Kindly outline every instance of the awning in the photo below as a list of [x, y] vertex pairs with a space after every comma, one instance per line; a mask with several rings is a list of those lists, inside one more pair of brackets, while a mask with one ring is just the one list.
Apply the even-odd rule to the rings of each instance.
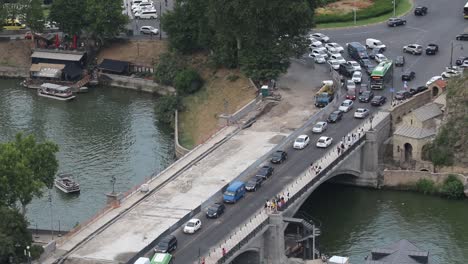
[[129, 67], [129, 62], [123, 61], [114, 60], [108, 59], [104, 59], [101, 64], [98, 65], [98, 69], [115, 73], [122, 74], [127, 72]]
[[62, 70], [66, 67], [65, 66], [64, 64], [60, 64], [42, 63], [38, 63], [36, 64], [32, 64], [30, 68], [30, 72], [37, 72], [42, 71], [40, 70], [46, 68]]
[[48, 59], [66, 61], [72, 61], [77, 62], [81, 60], [83, 58], [84, 54], [77, 54], [63, 53], [45, 52], [39, 51], [35, 51], [31, 56], [31, 58], [44, 59]]
[[83, 69], [78, 66], [74, 64], [69, 64], [65, 67], [64, 71], [66, 76], [70, 79], [75, 79], [81, 76], [83, 71]]

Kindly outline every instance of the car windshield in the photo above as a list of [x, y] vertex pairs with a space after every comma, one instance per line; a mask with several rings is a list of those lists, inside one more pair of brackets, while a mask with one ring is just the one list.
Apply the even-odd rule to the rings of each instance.
[[169, 242], [167, 241], [162, 241], [158, 243], [158, 247], [161, 248], [167, 248], [169, 244]]
[[313, 127], [316, 128], [322, 128], [322, 124], [317, 124]]
[[349, 106], [350, 104], [350, 102], [344, 102], [343, 101], [342, 106]]
[[380, 96], [376, 96], [375, 98], [374, 96], [374, 101], [377, 101], [381, 99], [381, 97]]
[[191, 222], [187, 223], [187, 226], [190, 227], [194, 227], [195, 225], [195, 223]]
[[234, 196], [235, 194], [235, 193], [230, 191], [226, 191], [224, 194], [228, 196]]
[[273, 157], [278, 158], [282, 157], [281, 156], [281, 152], [275, 152], [273, 155]]
[[321, 143], [325, 143], [325, 140], [323, 139], [319, 139], [318, 142]]
[[370, 95], [370, 92], [368, 91], [366, 91], [361, 94], [366, 97]]
[[330, 118], [334, 119], [335, 117], [336, 119], [337, 115], [336, 113], [332, 113], [330, 116]]
[[361, 73], [359, 72], [355, 72], [353, 75], [353, 77], [360, 77], [361, 75]]
[[298, 138], [297, 137], [296, 142], [301, 143], [305, 141], [305, 139], [303, 138]]

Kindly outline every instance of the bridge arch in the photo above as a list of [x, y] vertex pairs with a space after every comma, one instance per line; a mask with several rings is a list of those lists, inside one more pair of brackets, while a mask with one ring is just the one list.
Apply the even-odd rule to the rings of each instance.
[[242, 250], [233, 255], [233, 261], [229, 263], [236, 264], [260, 264], [261, 262], [261, 253], [260, 248], [248, 248], [244, 250]]

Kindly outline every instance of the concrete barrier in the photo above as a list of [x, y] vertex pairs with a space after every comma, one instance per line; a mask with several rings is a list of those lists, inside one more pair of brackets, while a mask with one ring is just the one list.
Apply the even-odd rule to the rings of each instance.
[[11, 78], [25, 78], [29, 77], [29, 70], [26, 68], [16, 67], [4, 66], [0, 66], [0, 77]]
[[188, 149], [184, 147], [179, 143], [178, 122], [178, 112], [176, 109], [175, 114], [175, 130], [174, 128], [175, 133], [174, 133], [175, 151], [176, 157], [179, 158], [185, 155], [190, 152], [190, 149]]
[[437, 184], [442, 184], [447, 177], [451, 174], [456, 176], [457, 178], [461, 180], [465, 187], [465, 189], [468, 189], [468, 177], [462, 174], [448, 173], [434, 173], [426, 171], [399, 170], [384, 170], [383, 175], [383, 186], [390, 188], [400, 188], [404, 189], [406, 187], [413, 186], [418, 181], [422, 179], [426, 179], [433, 180]]
[[172, 87], [162, 85], [157, 83], [152, 80], [145, 79], [119, 75], [103, 73], [100, 73], [99, 76], [100, 81], [110, 86], [129, 89], [146, 92], [159, 94], [160, 95], [174, 94], [176, 90]]

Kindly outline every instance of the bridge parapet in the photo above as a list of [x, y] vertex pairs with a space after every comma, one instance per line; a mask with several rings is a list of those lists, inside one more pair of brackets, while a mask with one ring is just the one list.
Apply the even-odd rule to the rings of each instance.
[[314, 162], [314, 166], [323, 168], [318, 172], [311, 166], [305, 171], [294, 181], [285, 187], [277, 196], [285, 196], [285, 203], [272, 212], [262, 208], [252, 217], [246, 221], [238, 228], [216, 246], [211, 249], [206, 256], [202, 258], [205, 264], [218, 264], [229, 263], [236, 254], [260, 232], [262, 232], [269, 223], [269, 213], [275, 214], [280, 213], [286, 210], [297, 201], [315, 185], [321, 181], [325, 181], [330, 171], [339, 163], [347, 157], [347, 155], [365, 143], [366, 137], [366, 131], [369, 131], [378, 126], [384, 119], [388, 117], [388, 112], [378, 112], [367, 121], [352, 130], [348, 135], [355, 135], [354, 139], [350, 141], [345, 140], [345, 150], [338, 153], [337, 148], [332, 148], [318, 161]]

